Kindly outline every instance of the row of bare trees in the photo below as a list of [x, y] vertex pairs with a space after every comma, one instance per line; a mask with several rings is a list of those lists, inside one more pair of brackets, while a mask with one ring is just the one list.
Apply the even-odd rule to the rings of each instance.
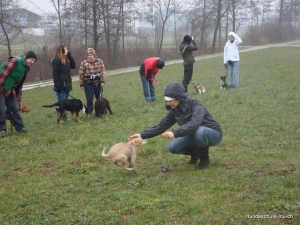
[[222, 49], [226, 40], [229, 31], [240, 32], [245, 44], [262, 44], [270, 42], [278, 42], [299, 38], [300, 0], [191, 0], [187, 3], [180, 0], [48, 0], [56, 12], [49, 17], [57, 24], [56, 34], [38, 39], [19, 39], [19, 42], [12, 42], [8, 36], [11, 26], [22, 34], [22, 30], [18, 23], [11, 25], [10, 10], [22, 7], [17, 0], [0, 0], [0, 23], [2, 30], [0, 45], [7, 46], [8, 55], [11, 55], [11, 45], [23, 43], [29, 46], [35, 45], [45, 59], [42, 61], [49, 64], [54, 46], [60, 44], [66, 44], [75, 51], [79, 61], [84, 58], [84, 52], [87, 47], [93, 47], [105, 62], [107, 68], [112, 69], [139, 65], [144, 58], [156, 55], [167, 60], [180, 57], [177, 53], [177, 47], [185, 34], [192, 34], [196, 39], [200, 48], [197, 54], [213, 53]]

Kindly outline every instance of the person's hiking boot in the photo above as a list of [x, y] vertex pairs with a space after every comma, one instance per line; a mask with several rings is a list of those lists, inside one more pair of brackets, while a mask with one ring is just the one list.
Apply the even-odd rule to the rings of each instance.
[[209, 146], [205, 147], [197, 147], [198, 156], [200, 160], [200, 161], [196, 169], [199, 170], [204, 170], [208, 168], [210, 164], [209, 155]]
[[28, 129], [24, 128], [20, 129], [22, 130], [17, 130], [17, 131], [22, 133], [26, 133], [30, 132]]
[[4, 137], [3, 138], [7, 136], [6, 131], [0, 131], [0, 137]]
[[192, 156], [191, 157], [189, 161], [188, 160], [187, 164], [196, 164], [198, 161], [198, 157], [195, 150], [194, 149], [192, 150], [187, 150], [185, 154], [188, 155]]

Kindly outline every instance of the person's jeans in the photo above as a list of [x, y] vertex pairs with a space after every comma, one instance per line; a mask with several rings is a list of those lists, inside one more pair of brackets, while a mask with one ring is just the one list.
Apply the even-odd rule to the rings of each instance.
[[64, 100], [68, 99], [69, 93], [71, 92], [62, 91], [60, 92], [56, 92], [56, 94], [58, 102], [62, 100]]
[[0, 95], [0, 131], [6, 131], [6, 117], [5, 106], [7, 107], [12, 123], [16, 130], [20, 131], [23, 127], [24, 129], [24, 125], [21, 115], [20, 117], [20, 112], [18, 103], [17, 103], [16, 99], [11, 96], [5, 97], [1, 92]]
[[86, 82], [84, 84], [85, 88], [85, 92], [87, 104], [87, 108], [91, 114], [93, 110], [93, 101], [94, 95], [96, 99], [99, 99], [102, 91], [102, 87], [100, 86], [101, 85], [97, 86], [93, 84], [90, 84]]
[[239, 61], [232, 61], [232, 64], [227, 63], [228, 69], [229, 69], [230, 79], [229, 86], [238, 86], [239, 80]]
[[186, 136], [176, 138], [175, 140], [171, 141], [168, 147], [168, 150], [173, 154], [184, 154], [188, 152], [188, 150], [194, 149], [197, 147], [201, 147], [214, 146], [220, 143], [222, 139], [221, 135], [218, 131], [204, 126], [200, 126], [196, 132], [194, 134]]
[[186, 65], [184, 65], [184, 75], [182, 83], [184, 87], [186, 92], [187, 92], [188, 88], [188, 86], [192, 78], [193, 70], [193, 63]]
[[[140, 74], [140, 75], [142, 83], [144, 96], [146, 101], [155, 100], [156, 100], [155, 92], [155, 88], [153, 84], [154, 83], [149, 82], [147, 78], [141, 73]], [[150, 96], [149, 94], [148, 85], [150, 90]]]

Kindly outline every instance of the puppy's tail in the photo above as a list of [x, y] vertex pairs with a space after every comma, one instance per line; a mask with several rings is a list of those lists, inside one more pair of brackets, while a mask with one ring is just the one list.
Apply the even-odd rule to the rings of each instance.
[[51, 105], [44, 105], [41, 107], [49, 107], [50, 108], [51, 107], [58, 106], [57, 103], [55, 103]]
[[107, 155], [105, 152], [107, 148], [108, 147], [105, 147], [102, 152], [102, 157], [108, 157], [108, 153]]

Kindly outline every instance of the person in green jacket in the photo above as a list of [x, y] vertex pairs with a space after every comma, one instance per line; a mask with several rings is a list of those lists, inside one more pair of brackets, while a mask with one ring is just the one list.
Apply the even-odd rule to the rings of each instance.
[[6, 107], [13, 125], [17, 131], [25, 133], [30, 132], [25, 128], [20, 112], [19, 105], [22, 100], [22, 90], [23, 84], [29, 71], [31, 66], [37, 61], [37, 55], [32, 51], [28, 51], [26, 55], [23, 57], [14, 56], [10, 57], [1, 64], [0, 69], [0, 137], [6, 137]]
[[196, 43], [194, 40], [194, 37], [189, 35], [185, 35], [182, 42], [179, 47], [179, 50], [182, 56], [184, 63], [183, 61], [184, 69], [184, 75], [182, 83], [184, 87], [186, 92], [188, 91], [188, 86], [192, 78], [193, 70], [193, 65], [195, 62], [195, 60], [192, 54], [192, 52], [198, 50]]

